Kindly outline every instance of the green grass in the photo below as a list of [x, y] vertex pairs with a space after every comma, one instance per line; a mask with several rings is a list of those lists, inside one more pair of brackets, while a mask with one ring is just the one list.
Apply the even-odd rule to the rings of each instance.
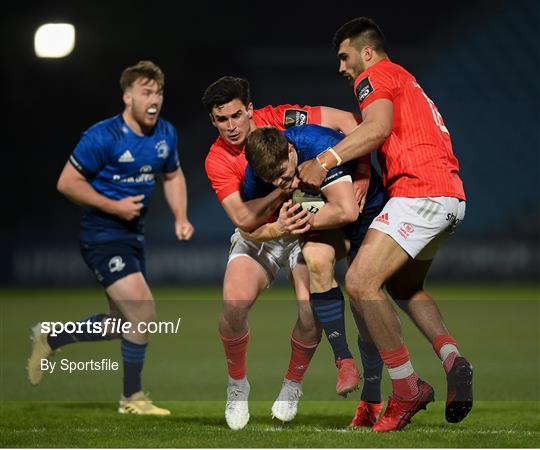
[[[250, 312], [252, 335], [248, 357], [249, 378], [252, 388], [250, 406], [252, 419], [244, 431], [232, 432], [226, 426], [223, 415], [226, 380], [225, 364], [217, 331], [221, 295], [219, 288], [154, 289], [159, 320], [173, 320], [183, 317], [179, 334], [152, 335], [144, 371], [144, 387], [159, 404], [170, 408], [174, 414], [168, 418], [127, 417], [116, 414], [116, 400], [121, 389], [121, 372], [61, 373], [48, 374], [40, 386], [31, 388], [25, 378], [24, 367], [29, 348], [28, 327], [40, 320], [77, 320], [107, 309], [100, 289], [58, 290], [5, 290], [0, 292], [0, 447], [401, 447], [540, 447], [540, 306], [538, 286], [498, 285], [434, 285], [431, 290], [436, 296], [448, 326], [475, 367], [475, 408], [462, 424], [452, 425], [444, 422], [445, 381], [443, 371], [430, 346], [402, 314], [403, 331], [416, 371], [434, 386], [438, 402], [416, 416], [405, 432], [381, 435], [347, 428], [359, 397], [357, 392], [344, 401], [335, 395], [335, 371], [329, 346], [325, 341], [319, 347], [304, 381], [304, 394], [297, 419], [293, 423], [284, 425], [270, 418], [271, 403], [278, 392], [289, 359], [289, 336], [297, 313], [290, 289], [277, 287], [266, 292]], [[117, 341], [68, 345], [55, 357], [79, 361], [108, 357], [120, 361]], [[354, 325], [349, 314], [347, 323], [349, 342], [356, 358]], [[385, 374], [383, 393], [388, 396], [391, 388]]]
[[169, 407], [173, 414], [167, 418], [121, 416], [115, 412], [115, 403], [9, 402], [3, 405], [0, 444], [4, 447], [163, 447], [171, 448], [208, 447], [236, 448], [245, 447], [315, 448], [336, 447], [347, 448], [364, 447], [450, 447], [454, 448], [469, 447], [532, 447], [540, 446], [540, 433], [537, 420], [540, 410], [536, 402], [478, 402], [469, 417], [461, 424], [452, 425], [444, 422], [443, 403], [438, 402], [416, 416], [405, 432], [385, 434], [370, 433], [367, 429], [351, 430], [346, 426], [351, 414], [351, 402], [307, 402], [301, 403], [299, 414], [293, 423], [283, 424], [269, 417], [271, 402], [250, 402], [251, 420], [245, 429], [235, 432], [228, 429], [223, 420], [223, 402], [165, 402], [161, 405]]

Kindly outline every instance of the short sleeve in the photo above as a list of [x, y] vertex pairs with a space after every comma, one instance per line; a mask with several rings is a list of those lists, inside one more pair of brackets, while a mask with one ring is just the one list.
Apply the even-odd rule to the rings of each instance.
[[221, 202], [229, 195], [242, 189], [242, 177], [237, 174], [233, 166], [224, 161], [215, 153], [211, 152], [208, 155], [205, 161], [205, 169], [209, 180], [220, 202]]
[[274, 107], [263, 108], [270, 117], [268, 117], [269, 124], [283, 130], [296, 126], [308, 124], [321, 124], [321, 106], [304, 106], [287, 104]]
[[374, 101], [380, 99], [387, 99], [393, 101], [394, 97], [394, 90], [392, 86], [392, 79], [390, 75], [384, 73], [381, 69], [372, 71], [368, 74], [360, 79], [355, 85], [355, 95], [361, 111]]
[[172, 151], [170, 151], [168, 156], [165, 162], [163, 170], [166, 173], [175, 172], [180, 166], [178, 147], [178, 135], [176, 129], [173, 127], [171, 127], [172, 131], [171, 145]]
[[95, 130], [86, 130], [71, 155], [69, 160], [74, 167], [84, 176], [88, 178], [92, 178], [102, 170], [108, 162], [109, 148], [102, 137]]

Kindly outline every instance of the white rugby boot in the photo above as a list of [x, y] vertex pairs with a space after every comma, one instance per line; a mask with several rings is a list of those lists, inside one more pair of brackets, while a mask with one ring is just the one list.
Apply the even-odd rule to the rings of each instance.
[[301, 383], [295, 381], [284, 379], [281, 390], [277, 398], [272, 407], [272, 418], [276, 418], [284, 422], [289, 422], [293, 420], [297, 413], [299, 400], [302, 394], [302, 387]]
[[250, 418], [248, 404], [248, 399], [250, 390], [250, 386], [247, 378], [240, 380], [236, 380], [229, 378], [229, 384], [227, 390], [227, 399], [225, 411], [225, 418], [228, 425], [232, 430], [240, 430], [246, 426]]

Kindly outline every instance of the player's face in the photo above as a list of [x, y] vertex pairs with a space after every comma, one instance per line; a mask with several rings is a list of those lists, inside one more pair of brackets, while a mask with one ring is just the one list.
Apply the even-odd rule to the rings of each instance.
[[129, 89], [127, 89], [124, 95], [124, 100], [128, 112], [134, 120], [144, 131], [151, 130], [155, 125], [159, 116], [163, 102], [163, 91], [155, 80], [150, 80], [146, 78], [138, 78]]
[[297, 188], [300, 181], [298, 177], [297, 163], [298, 161], [297, 154], [294, 148], [289, 143], [289, 157], [287, 161], [282, 164], [283, 171], [280, 177], [273, 181], [273, 185], [280, 188], [285, 191], [291, 191]]
[[345, 39], [340, 45], [338, 50], [339, 68], [340, 74], [346, 77], [352, 85], [356, 79], [365, 69], [365, 65], [360, 52], [355, 47], [351, 46], [350, 39]]
[[236, 99], [219, 106], [214, 107], [210, 115], [212, 123], [218, 130], [221, 137], [230, 144], [236, 146], [243, 146], [249, 134], [251, 125], [250, 121], [253, 115], [253, 106], [251, 102], [247, 107], [239, 99]]

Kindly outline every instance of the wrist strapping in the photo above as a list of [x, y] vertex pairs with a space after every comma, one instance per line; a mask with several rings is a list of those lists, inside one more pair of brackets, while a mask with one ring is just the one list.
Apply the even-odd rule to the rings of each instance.
[[316, 157], [323, 168], [328, 171], [332, 169], [341, 165], [343, 161], [342, 159], [332, 147], [330, 147]]

